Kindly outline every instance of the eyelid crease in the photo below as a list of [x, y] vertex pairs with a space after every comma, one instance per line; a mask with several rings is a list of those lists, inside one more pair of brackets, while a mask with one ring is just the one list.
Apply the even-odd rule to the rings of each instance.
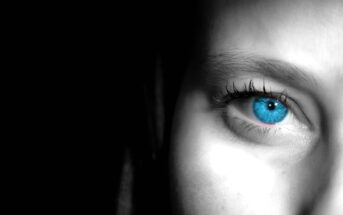
[[242, 77], [242, 75], [246, 74], [250, 77], [254, 75], [258, 76], [267, 77], [279, 82], [288, 84], [298, 89], [312, 93], [314, 89], [318, 89], [319, 87], [316, 79], [308, 72], [290, 63], [280, 60], [266, 57], [251, 53], [236, 51], [227, 52], [206, 56], [199, 65], [201, 70], [204, 72], [202, 76], [205, 80], [207, 86], [218, 86], [227, 80]]

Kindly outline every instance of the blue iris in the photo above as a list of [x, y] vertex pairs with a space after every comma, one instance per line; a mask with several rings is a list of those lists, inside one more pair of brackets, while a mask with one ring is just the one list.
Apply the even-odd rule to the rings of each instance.
[[253, 111], [255, 115], [261, 122], [269, 124], [274, 124], [279, 122], [283, 120], [286, 116], [288, 112], [288, 110], [286, 106], [282, 104], [279, 100], [271, 98], [265, 97], [259, 97], [253, 100]]

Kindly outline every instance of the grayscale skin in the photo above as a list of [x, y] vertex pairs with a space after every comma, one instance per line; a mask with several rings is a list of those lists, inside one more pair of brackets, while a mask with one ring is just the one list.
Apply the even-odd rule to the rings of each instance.
[[[240, 1], [206, 0], [208, 16], [203, 35], [204, 53], [200, 56], [207, 56], [208, 66], [191, 66], [180, 94], [173, 125], [170, 162], [172, 183], [174, 214], [195, 215], [296, 215], [300, 214], [331, 215], [343, 214], [343, 1], [278, 0], [262, 1]], [[242, 90], [252, 81], [256, 90], [263, 91], [263, 87], [276, 94], [286, 92], [290, 104], [289, 113], [284, 121], [271, 126], [258, 121], [250, 111], [250, 98], [236, 99], [218, 107], [213, 99], [233, 89], [233, 82], [238, 90]]]

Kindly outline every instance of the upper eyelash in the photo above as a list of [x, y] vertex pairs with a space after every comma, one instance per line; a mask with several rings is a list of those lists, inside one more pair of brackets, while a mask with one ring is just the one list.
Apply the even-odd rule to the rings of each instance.
[[235, 87], [235, 83], [233, 81], [232, 84], [232, 91], [229, 90], [227, 84], [226, 87], [226, 93], [223, 95], [215, 97], [214, 98], [215, 103], [219, 105], [226, 105], [230, 102], [235, 99], [242, 98], [246, 98], [256, 96], [264, 96], [276, 99], [283, 103], [284, 105], [288, 107], [289, 106], [287, 102], [288, 96], [286, 90], [285, 90], [277, 95], [270, 90], [271, 91], [267, 91], [264, 82], [263, 84], [262, 91], [259, 91], [255, 88], [254, 83], [252, 80], [250, 80], [248, 86], [245, 82], [244, 84], [244, 88], [243, 90], [239, 90]]

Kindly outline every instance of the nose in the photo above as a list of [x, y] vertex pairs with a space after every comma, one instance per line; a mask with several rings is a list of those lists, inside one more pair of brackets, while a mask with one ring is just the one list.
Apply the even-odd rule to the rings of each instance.
[[330, 159], [331, 167], [329, 173], [329, 180], [325, 189], [315, 206], [314, 215], [334, 215], [343, 214], [343, 117], [336, 117], [336, 121], [335, 126], [332, 126], [329, 137], [330, 141], [329, 140], [330, 154], [331, 158]]
[[327, 186], [326, 190], [323, 192], [321, 197], [317, 203], [315, 210], [314, 215], [334, 215], [343, 214], [343, 165], [342, 150], [340, 150], [341, 157], [339, 162], [332, 168], [332, 174], [333, 174], [330, 181]]

